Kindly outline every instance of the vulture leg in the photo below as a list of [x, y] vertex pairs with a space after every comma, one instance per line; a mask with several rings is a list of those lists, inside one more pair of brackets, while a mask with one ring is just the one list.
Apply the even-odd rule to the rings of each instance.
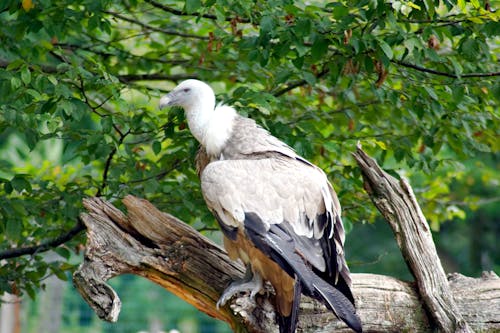
[[245, 276], [241, 279], [236, 280], [231, 283], [224, 291], [219, 299], [217, 303], [217, 308], [224, 306], [229, 299], [235, 295], [241, 292], [251, 291], [250, 297], [254, 298], [257, 293], [262, 290], [263, 286], [263, 280], [261, 276], [257, 273], [252, 271], [250, 264], [246, 264], [246, 269]]

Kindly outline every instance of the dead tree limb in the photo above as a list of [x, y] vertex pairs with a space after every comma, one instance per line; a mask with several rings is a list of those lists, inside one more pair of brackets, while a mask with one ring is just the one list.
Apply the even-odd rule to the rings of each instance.
[[[112, 277], [129, 273], [140, 275], [160, 285], [213, 317], [227, 322], [235, 332], [277, 332], [277, 327], [274, 323], [274, 312], [269, 295], [258, 295], [256, 305], [245, 294], [233, 300], [225, 307], [217, 311], [215, 304], [223, 290], [231, 280], [243, 274], [243, 267], [229, 259], [224, 250], [175, 217], [159, 211], [147, 201], [128, 195], [123, 201], [127, 209], [126, 215], [108, 202], [98, 198], [91, 198], [83, 201], [88, 212], [80, 215], [87, 228], [87, 243], [84, 261], [74, 275], [75, 286], [101, 319], [116, 322], [120, 308], [120, 301], [118, 296], [106, 282]], [[429, 332], [433, 325], [422, 306], [418, 292], [413, 283], [405, 282], [389, 277], [370, 274], [353, 274], [353, 290], [359, 314], [364, 325], [365, 332]], [[465, 320], [477, 331], [492, 332], [500, 330], [500, 279], [493, 273], [478, 279], [473, 279], [455, 275], [450, 282], [451, 292]], [[320, 304], [304, 296], [298, 325], [300, 332], [351, 332], [348, 328]]]
[[389, 223], [394, 233], [396, 240], [405, 260], [417, 283], [419, 292], [429, 313], [440, 330], [447, 333], [458, 332], [473, 332], [462, 316], [455, 302], [444, 271], [437, 253], [428, 224], [417, 202], [411, 186], [405, 178], [398, 180], [381, 169], [375, 160], [368, 156], [358, 144], [357, 151], [353, 154], [363, 174], [365, 189], [375, 205]]

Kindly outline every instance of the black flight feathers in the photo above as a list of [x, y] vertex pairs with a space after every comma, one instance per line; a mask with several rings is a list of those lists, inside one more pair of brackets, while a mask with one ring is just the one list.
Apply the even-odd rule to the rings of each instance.
[[[265, 225], [256, 213], [246, 213], [244, 222], [245, 232], [247, 236], [257, 248], [267, 255], [292, 277], [301, 284], [295, 288], [296, 296], [291, 316], [287, 318], [278, 318], [281, 333], [291, 333], [295, 332], [298, 308], [300, 301], [300, 292], [320, 301], [336, 314], [337, 317], [343, 321], [356, 332], [362, 332], [362, 326], [359, 318], [356, 313], [350, 290], [343, 279], [339, 279], [341, 291], [339, 291], [331, 278], [326, 281], [317, 274], [317, 270], [313, 270], [296, 251], [296, 246], [294, 238], [290, 233], [290, 229], [287, 222], [283, 222], [280, 224], [273, 224], [268, 231]], [[336, 256], [335, 252], [328, 251], [330, 255]]]

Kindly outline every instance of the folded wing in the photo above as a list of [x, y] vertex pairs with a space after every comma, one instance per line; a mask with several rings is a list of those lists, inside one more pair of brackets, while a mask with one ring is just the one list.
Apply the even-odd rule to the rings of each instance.
[[[297, 276], [304, 285], [304, 293], [327, 302], [324, 295], [341, 294], [343, 304], [347, 302], [351, 306], [339, 312], [354, 312], [354, 302], [350, 289], [351, 282], [343, 251], [344, 231], [340, 217], [340, 207], [336, 195], [323, 172], [318, 168], [303, 160], [280, 154], [270, 157], [248, 160], [222, 160], [209, 163], [201, 174], [202, 191], [209, 208], [217, 218], [227, 238], [232, 236], [230, 230], [243, 230], [254, 244], [258, 248], [277, 263], [292, 277]], [[325, 289], [325, 283], [333, 288]]]

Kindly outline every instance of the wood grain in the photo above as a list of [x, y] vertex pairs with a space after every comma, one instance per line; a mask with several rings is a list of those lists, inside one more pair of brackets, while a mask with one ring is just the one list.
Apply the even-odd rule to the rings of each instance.
[[[106, 201], [99, 198], [90, 198], [83, 200], [87, 212], [80, 215], [87, 228], [87, 242], [84, 260], [74, 275], [75, 286], [99, 317], [108, 321], [117, 321], [121, 305], [119, 297], [106, 282], [114, 276], [131, 273], [142, 276], [158, 284], [213, 317], [227, 322], [235, 332], [278, 332], [274, 320], [274, 308], [272, 304], [272, 289], [268, 285], [268, 293], [257, 296], [257, 302], [253, 302], [245, 295], [234, 298], [223, 308], [217, 310], [215, 304], [224, 289], [233, 278], [243, 276], [243, 266], [231, 261], [223, 249], [177, 218], [158, 210], [148, 201], [128, 195], [123, 201], [127, 211], [127, 215]], [[371, 274], [353, 274], [353, 292], [365, 332], [429, 332], [434, 328], [433, 319], [428, 317], [415, 283], [404, 282], [391, 277]], [[477, 280], [453, 274], [450, 284], [450, 291], [462, 316], [474, 330], [485, 332], [499, 332], [500, 325], [500, 279], [492, 272]], [[351, 332], [348, 328], [321, 304], [303, 296], [300, 314], [298, 332]]]

